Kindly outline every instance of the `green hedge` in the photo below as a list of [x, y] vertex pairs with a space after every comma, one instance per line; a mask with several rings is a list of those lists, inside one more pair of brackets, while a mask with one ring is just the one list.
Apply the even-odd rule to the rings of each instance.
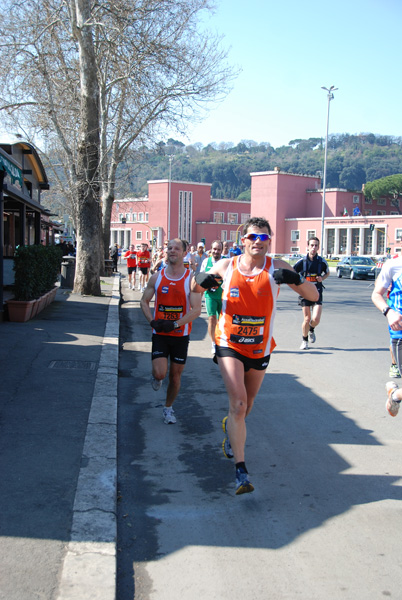
[[62, 249], [58, 246], [51, 246], [34, 245], [30, 246], [21, 246], [16, 249], [13, 268], [15, 272], [14, 293], [15, 299], [20, 300], [32, 300], [38, 298], [53, 288], [59, 276], [62, 258]]

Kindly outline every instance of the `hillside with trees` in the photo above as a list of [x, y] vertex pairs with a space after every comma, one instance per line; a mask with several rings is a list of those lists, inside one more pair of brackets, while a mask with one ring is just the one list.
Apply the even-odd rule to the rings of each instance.
[[[169, 175], [169, 166], [171, 162], [171, 178], [176, 180], [212, 183], [212, 198], [250, 198], [251, 184], [250, 172], [269, 171], [279, 166], [283, 171], [297, 174], [322, 175], [324, 162], [324, 140], [319, 138], [290, 140], [288, 145], [274, 148], [268, 143], [258, 143], [252, 140], [244, 140], [236, 145], [230, 143], [210, 144], [204, 147], [200, 144], [186, 145], [173, 139], [158, 143], [155, 148], [142, 147], [133, 157], [121, 164], [117, 176], [118, 197], [139, 196], [147, 194], [147, 181], [154, 179], [167, 179]], [[339, 187], [354, 190], [361, 190], [363, 184], [388, 176], [402, 173], [402, 137], [368, 134], [357, 135], [341, 134], [331, 135], [328, 142], [327, 181], [327, 188]]]

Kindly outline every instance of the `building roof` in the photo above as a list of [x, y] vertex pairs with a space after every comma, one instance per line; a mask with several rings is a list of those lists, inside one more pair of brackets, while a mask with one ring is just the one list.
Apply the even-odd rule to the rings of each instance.
[[29, 154], [33, 157], [30, 161], [40, 188], [45, 189], [49, 189], [49, 182], [43, 165], [36, 147], [30, 142], [19, 135], [2, 132], [0, 132], [0, 147], [4, 149], [11, 146], [18, 145]]

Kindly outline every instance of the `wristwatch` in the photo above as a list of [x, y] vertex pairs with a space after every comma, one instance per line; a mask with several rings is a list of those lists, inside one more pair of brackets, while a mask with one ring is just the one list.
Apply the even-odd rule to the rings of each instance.
[[300, 274], [299, 276], [300, 278], [300, 280], [297, 284], [296, 282], [296, 286], [298, 286], [306, 282], [306, 280], [304, 276]]
[[173, 325], [175, 330], [176, 329], [177, 329], [181, 326], [176, 322], [175, 321]]
[[382, 311], [382, 313], [385, 317], [386, 316], [391, 307], [390, 306], [386, 306]]

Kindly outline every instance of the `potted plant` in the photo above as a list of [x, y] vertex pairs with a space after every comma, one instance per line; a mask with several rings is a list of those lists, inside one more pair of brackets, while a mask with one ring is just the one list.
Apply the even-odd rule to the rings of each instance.
[[10, 321], [25, 322], [42, 310], [54, 297], [53, 289], [59, 275], [62, 256], [62, 249], [58, 246], [49, 246], [35, 245], [31, 246], [20, 246], [15, 250], [14, 263], [15, 280], [13, 288], [15, 298], [7, 302]]

